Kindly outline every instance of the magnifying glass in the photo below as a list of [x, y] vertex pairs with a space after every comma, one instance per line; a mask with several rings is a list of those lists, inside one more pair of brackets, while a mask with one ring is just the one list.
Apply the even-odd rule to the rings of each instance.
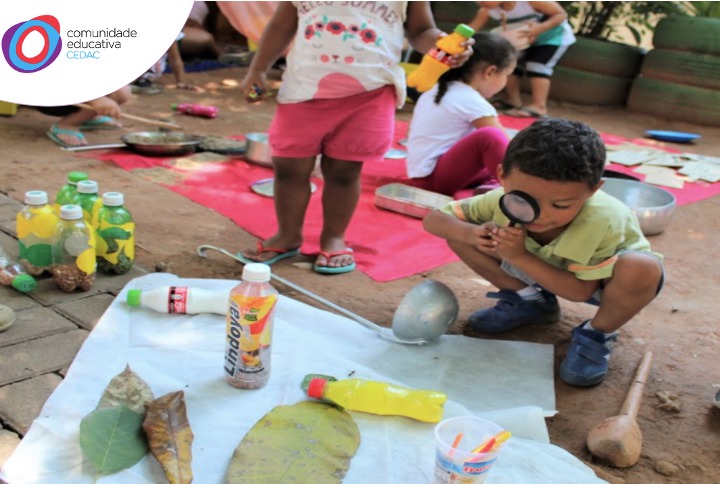
[[514, 226], [518, 224], [529, 224], [536, 220], [540, 214], [540, 208], [536, 200], [530, 195], [522, 191], [514, 190], [504, 194], [500, 199], [499, 205], [502, 212], [510, 221], [510, 227]]

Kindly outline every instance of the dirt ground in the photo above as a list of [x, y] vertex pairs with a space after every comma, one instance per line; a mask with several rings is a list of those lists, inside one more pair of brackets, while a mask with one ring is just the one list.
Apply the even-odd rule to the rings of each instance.
[[[594, 467], [599, 476], [613, 482], [641, 483], [662, 482], [720, 483], [720, 411], [711, 405], [720, 383], [720, 331], [717, 324], [717, 294], [713, 293], [720, 285], [715, 253], [720, 247], [720, 197], [678, 208], [667, 231], [650, 239], [654, 249], [665, 255], [667, 280], [663, 293], [622, 330], [605, 383], [590, 389], [571, 388], [556, 378], [558, 415], [547, 420], [552, 442]], [[194, 254], [198, 245], [208, 243], [236, 250], [254, 243], [255, 238], [222, 216], [138, 175], [104, 163], [61, 150], [44, 135], [53, 120], [30, 108], [22, 108], [15, 117], [0, 117], [0, 191], [19, 201], [26, 190], [43, 189], [54, 195], [69, 171], [84, 170], [100, 183], [101, 191], [111, 188], [123, 192], [137, 223], [138, 264], [149, 270], [165, 270], [183, 277], [239, 279], [241, 267], [218, 255], [203, 260]], [[482, 338], [465, 327], [469, 313], [491, 304], [474, 274], [458, 262], [419, 275], [379, 285], [360, 272], [324, 278], [308, 269], [307, 263], [280, 263], [272, 268], [277, 274], [369, 319], [387, 326], [403, 294], [426, 277], [447, 283], [460, 299], [461, 315], [449, 332]], [[137, 96], [124, 108], [127, 113], [147, 117], [171, 117], [170, 103], [191, 102], [219, 105], [222, 116], [213, 120], [180, 115], [173, 115], [188, 133], [233, 135], [266, 130], [274, 110], [274, 101], [249, 106], [240, 98], [237, 84], [245, 71], [242, 67], [190, 74], [188, 79], [202, 89], [197, 93], [166, 88], [162, 94]], [[614, 469], [594, 460], [585, 446], [588, 431], [599, 422], [618, 413], [641, 357], [648, 350], [654, 353], [653, 367], [637, 419], [645, 441], [641, 458], [632, 468]], [[550, 103], [550, 111], [555, 116], [584, 121], [598, 130], [630, 138], [642, 137], [646, 129], [666, 129], [701, 133], [702, 138], [685, 150], [714, 156], [720, 153], [720, 129], [657, 119], [629, 112], [622, 108], [600, 108]], [[497, 339], [529, 341], [556, 345], [556, 368], [564, 356], [571, 329], [593, 313], [590, 306], [562, 301], [563, 321], [549, 327], [527, 328], [505, 334]], [[88, 137], [92, 144], [118, 142], [121, 134], [148, 129], [135, 121], [119, 131], [89, 132]], [[282, 293], [313, 304], [300, 295], [279, 286]], [[398, 114], [398, 119], [410, 119], [411, 105]], [[273, 71], [273, 79], [279, 80], [279, 71]], [[412, 247], [402, 257], [412, 257]]]

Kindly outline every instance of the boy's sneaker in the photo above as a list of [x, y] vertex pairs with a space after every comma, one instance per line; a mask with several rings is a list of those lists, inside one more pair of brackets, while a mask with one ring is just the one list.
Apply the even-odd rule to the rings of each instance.
[[560, 379], [570, 385], [582, 387], [594, 386], [602, 382], [608, 371], [608, 364], [613, 345], [617, 338], [617, 333], [608, 334], [598, 331], [584, 328], [586, 321], [572, 330], [571, 341], [565, 358], [560, 367]]
[[494, 307], [477, 311], [469, 317], [469, 325], [477, 331], [488, 333], [500, 333], [529, 325], [554, 323], [560, 319], [560, 308], [556, 296], [542, 289], [543, 300], [525, 300], [514, 291], [504, 289], [497, 292], [489, 292], [486, 297], [500, 299]]

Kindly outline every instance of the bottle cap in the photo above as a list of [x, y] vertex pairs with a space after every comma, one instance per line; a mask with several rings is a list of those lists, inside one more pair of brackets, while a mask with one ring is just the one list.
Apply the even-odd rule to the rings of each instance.
[[79, 205], [63, 205], [60, 209], [60, 217], [65, 220], [77, 220], [83, 218], [83, 214], [82, 209]]
[[98, 192], [98, 182], [91, 180], [82, 180], [77, 183], [77, 189], [78, 193], [89, 194], [94, 194]]
[[118, 192], [105, 192], [102, 197], [102, 203], [107, 206], [122, 206], [124, 203], [124, 197], [122, 193]]
[[48, 203], [48, 197], [46, 191], [34, 190], [26, 192], [25, 197], [25, 203], [29, 205], [43, 205]]
[[31, 275], [27, 274], [19, 274], [13, 278], [12, 283], [12, 287], [18, 291], [24, 293], [32, 291], [36, 287], [37, 283], [35, 279]]
[[312, 398], [322, 399], [327, 381], [326, 379], [320, 378], [314, 378], [310, 380], [307, 390], [307, 395]]
[[69, 173], [67, 177], [67, 181], [69, 184], [76, 185], [79, 181], [86, 180], [88, 179], [88, 175], [86, 173], [78, 171], [74, 171]]
[[172, 103], [171, 105], [171, 109], [173, 110], [177, 110], [178, 108], [178, 104], [176, 103]]
[[128, 306], [133, 307], [139, 307], [141, 302], [141, 298], [142, 290], [138, 289], [130, 289], [127, 294], [126, 302]]
[[471, 27], [465, 24], [460, 23], [462, 24], [459, 24], [455, 27], [454, 32], [457, 33], [462, 36], [469, 39], [470, 38], [475, 34], [475, 30]]
[[269, 266], [265, 264], [261, 263], [251, 263], [244, 266], [242, 273], [242, 280], [250, 282], [266, 282], [270, 280], [271, 271]]

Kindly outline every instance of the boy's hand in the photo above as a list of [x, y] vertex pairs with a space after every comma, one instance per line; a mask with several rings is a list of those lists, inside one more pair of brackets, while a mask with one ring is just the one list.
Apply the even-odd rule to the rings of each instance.
[[248, 103], [253, 103], [262, 100], [267, 90], [267, 85], [266, 74], [263, 72], [257, 72], [250, 69], [240, 85], [240, 89]]
[[470, 228], [468, 232], [468, 242], [480, 252], [497, 257], [495, 253], [495, 244], [492, 238], [492, 234], [500, 228], [496, 223], [491, 221], [481, 224], [482, 225], [469, 224]]
[[520, 227], [511, 227], [507, 226], [493, 231], [491, 237], [495, 253], [499, 255], [502, 259], [512, 263], [515, 260], [522, 257], [528, 253], [525, 247], [525, 239], [526, 237], [524, 229]]
[[121, 114], [120, 108], [117, 102], [112, 99], [108, 97], [103, 97], [87, 102], [96, 111], [97, 115], [101, 115], [108, 116], [114, 118], [119, 118]]

